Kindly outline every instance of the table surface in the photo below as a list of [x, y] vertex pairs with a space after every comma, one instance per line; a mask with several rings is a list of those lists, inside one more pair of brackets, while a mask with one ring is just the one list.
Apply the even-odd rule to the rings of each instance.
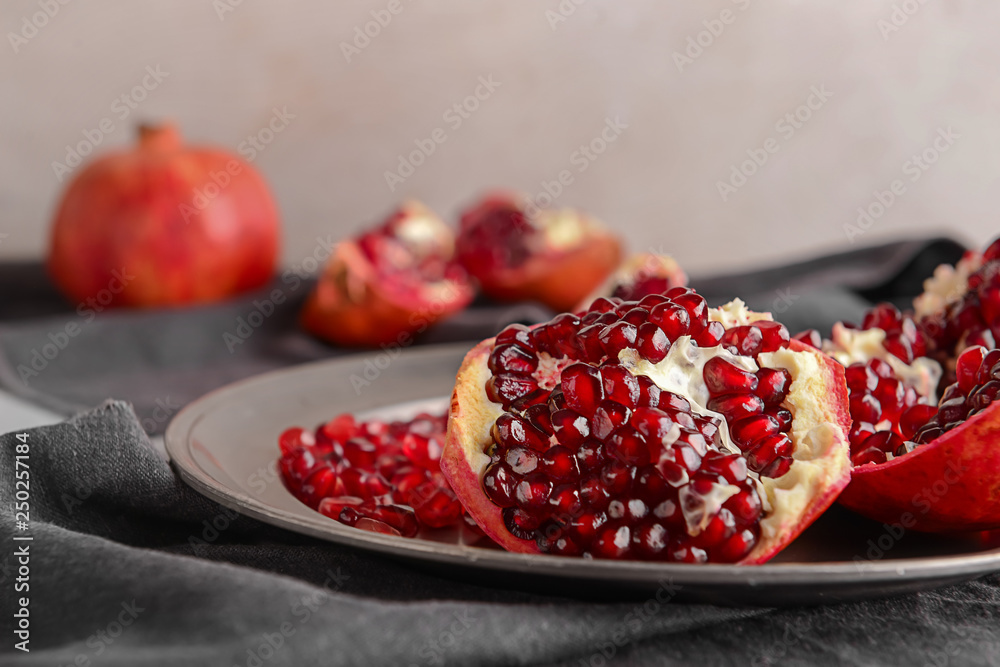
[[63, 416], [46, 409], [27, 402], [0, 389], [0, 434], [45, 425], [57, 423], [64, 420]]

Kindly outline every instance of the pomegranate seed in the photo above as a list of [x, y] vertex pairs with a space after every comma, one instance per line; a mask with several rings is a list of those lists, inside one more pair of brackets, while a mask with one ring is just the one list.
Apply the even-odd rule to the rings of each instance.
[[556, 445], [547, 450], [542, 457], [541, 462], [542, 469], [547, 476], [558, 481], [573, 481], [579, 478], [580, 472], [579, 463], [573, 451], [567, 447]]
[[508, 405], [513, 401], [533, 391], [538, 388], [536, 381], [530, 377], [521, 376], [510, 373], [502, 373], [490, 377], [486, 384], [486, 394], [492, 402]]
[[756, 374], [758, 381], [758, 386], [756, 393], [763, 401], [766, 406], [779, 405], [784, 401], [789, 391], [792, 380], [790, 372], [784, 369], [762, 368]]
[[862, 329], [880, 328], [887, 331], [901, 328], [902, 314], [896, 307], [889, 303], [880, 303], [867, 312], [863, 320], [862, 325]]
[[756, 325], [746, 325], [744, 326], [739, 326], [728, 329], [721, 339], [721, 343], [726, 346], [735, 354], [747, 356], [755, 356], [761, 352], [763, 339], [761, 330]]
[[597, 368], [584, 363], [575, 363], [568, 366], [562, 371], [561, 378], [562, 391], [565, 396], [568, 408], [584, 415], [593, 414], [604, 397], [602, 380]]
[[726, 331], [725, 327], [719, 322], [712, 321], [703, 329], [699, 332], [695, 334], [694, 339], [697, 344], [701, 347], [713, 347], [719, 345]]
[[532, 406], [525, 410], [524, 417], [533, 427], [546, 436], [552, 436], [555, 432], [552, 423], [550, 410], [545, 404], [538, 404]]
[[855, 466], [860, 466], [870, 463], [879, 464], [887, 462], [887, 456], [885, 452], [876, 447], [869, 447], [852, 456], [852, 461]]
[[765, 414], [773, 418], [778, 422], [780, 431], [786, 433], [790, 431], [793, 423], [793, 414], [788, 410], [779, 406], [771, 406], [766, 409]]
[[668, 302], [655, 306], [650, 312], [649, 321], [660, 328], [671, 342], [675, 341], [682, 336], [689, 333], [691, 321], [688, 311], [678, 304]]
[[850, 399], [850, 411], [851, 415], [854, 420], [872, 423], [876, 423], [881, 420], [882, 412], [882, 408], [880, 403], [873, 395], [867, 394], [853, 394]]
[[511, 470], [501, 462], [494, 462], [488, 466], [484, 473], [483, 484], [487, 497], [495, 504], [503, 508], [515, 505], [514, 494], [514, 478]]
[[519, 446], [526, 446], [538, 451], [543, 451], [548, 448], [548, 437], [533, 426], [524, 417], [505, 413], [497, 419], [492, 428], [492, 435], [494, 440], [503, 450]]
[[592, 439], [588, 439], [576, 450], [576, 456], [581, 472], [590, 472], [594, 470], [601, 464], [604, 454], [603, 446], [599, 441]]
[[793, 450], [794, 446], [790, 439], [784, 434], [765, 436], [756, 441], [756, 446], [746, 452], [746, 462], [750, 470], [761, 472], [777, 459], [790, 456]]
[[811, 346], [817, 349], [821, 349], [822, 345], [822, 338], [820, 333], [815, 329], [807, 329], [795, 335], [794, 339]]
[[623, 366], [615, 364], [601, 366], [600, 373], [603, 383], [604, 396], [630, 409], [637, 407], [640, 396], [640, 385], [638, 379]]
[[910, 407], [902, 413], [899, 423], [900, 431], [904, 439], [910, 440], [919, 429], [929, 422], [929, 421], [937, 412], [937, 408], [930, 405], [918, 404]]
[[364, 517], [355, 520], [351, 525], [356, 528], [376, 533], [400, 536], [401, 532], [384, 522]]
[[722, 413], [729, 420], [735, 420], [745, 416], [763, 413], [765, 406], [764, 402], [759, 396], [749, 394], [732, 394], [713, 397], [706, 406], [711, 410]]
[[997, 364], [1000, 364], [1000, 349], [992, 349], [987, 353], [980, 366], [979, 372], [977, 376], [977, 384], [983, 384], [987, 382], [991, 379], [1000, 379], [993, 376]]
[[969, 409], [963, 397], [957, 397], [940, 403], [938, 409], [938, 420], [942, 423], [947, 424], [964, 421], [968, 415]]
[[689, 292], [673, 296], [668, 292], [667, 296], [687, 311], [691, 322], [689, 329], [690, 334], [695, 335], [707, 326], [708, 322], [707, 314], [708, 310], [707, 303], [704, 298], [698, 295], [693, 292]]
[[490, 355], [488, 365], [490, 372], [496, 374], [506, 372], [522, 374], [531, 374], [537, 369], [538, 359], [536, 355], [516, 344], [496, 345]]
[[958, 386], [963, 395], [968, 395], [978, 383], [979, 372], [988, 351], [982, 347], [976, 346], [965, 349], [958, 357], [955, 370]]
[[591, 434], [596, 438], [603, 441], [614, 431], [628, 420], [631, 412], [628, 408], [612, 400], [605, 400], [600, 403], [591, 420]]
[[642, 357], [655, 364], [663, 360], [667, 356], [671, 343], [667, 336], [661, 328], [651, 322], [646, 322], [639, 325], [637, 332], [637, 350]]
[[849, 365], [845, 371], [848, 388], [853, 392], [870, 392], [875, 390], [878, 385], [880, 377], [870, 366], [860, 362]]
[[736, 367], [721, 357], [713, 357], [706, 362], [703, 373], [704, 380], [709, 390], [713, 395], [729, 393], [744, 393], [756, 391], [758, 384], [758, 379], [754, 374]]
[[646, 559], [656, 560], [666, 550], [669, 540], [669, 532], [663, 524], [656, 522], [643, 524], [632, 533], [632, 546], [636, 553]]
[[867, 362], [868, 367], [877, 375], [882, 378], [893, 379], [895, 376], [891, 366], [885, 361], [875, 358], [877, 359], [872, 359]]
[[534, 477], [522, 480], [515, 486], [514, 493], [514, 498], [519, 507], [525, 510], [536, 510], [541, 508], [547, 502], [553, 487], [552, 482], [541, 477]]
[[555, 435], [559, 443], [570, 448], [577, 448], [590, 434], [590, 425], [588, 420], [580, 414], [568, 409], [562, 409], [551, 413], [551, 418]]
[[635, 377], [638, 383], [640, 392], [637, 405], [643, 407], [657, 407], [659, 404], [661, 392], [660, 388], [651, 379], [644, 375], [640, 375]]
[[635, 428], [626, 425], [616, 430], [608, 440], [606, 448], [607, 454], [628, 465], [635, 466], [645, 465], [650, 462], [650, 456], [645, 440]]
[[599, 339], [607, 356], [611, 358], [617, 359], [620, 351], [630, 348], [635, 348], [638, 334], [636, 326], [630, 323], [623, 321], [618, 321], [602, 329], [599, 335]]
[[311, 433], [298, 427], [285, 430], [279, 437], [279, 445], [282, 455], [289, 455], [295, 450], [302, 447], [310, 447], [315, 445], [315, 439]]
[[624, 558], [628, 553], [631, 542], [630, 529], [626, 525], [616, 526], [612, 525], [602, 530], [591, 545], [591, 554], [596, 558], [610, 558], [617, 559]]
[[730, 434], [734, 442], [742, 451], [746, 451], [752, 447], [764, 437], [779, 434], [781, 425], [772, 417], [766, 414], [747, 417], [737, 421], [730, 425]]
[[421, 523], [434, 528], [438, 528], [451, 525], [457, 522], [462, 512], [462, 508], [453, 491], [445, 486], [437, 486], [424, 496], [422, 501], [414, 504], [413, 509]]
[[505, 525], [508, 531], [515, 536], [521, 539], [533, 539], [535, 530], [540, 526], [538, 520], [530, 514], [520, 508], [514, 507], [507, 507], [502, 512], [502, 516]]
[[539, 462], [537, 454], [532, 450], [521, 447], [513, 447], [507, 451], [504, 460], [507, 465], [514, 474], [518, 476], [522, 476], [533, 472], [538, 466]]
[[507, 326], [496, 337], [496, 345], [513, 344], [518, 344], [529, 349], [531, 345], [530, 330], [524, 325], [515, 323]]

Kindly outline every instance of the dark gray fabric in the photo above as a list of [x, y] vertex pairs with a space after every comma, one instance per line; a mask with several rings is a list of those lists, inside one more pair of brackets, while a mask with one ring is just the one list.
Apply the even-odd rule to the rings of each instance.
[[[182, 484], [149, 442], [127, 404], [111, 403], [60, 425], [28, 430], [31, 481], [31, 527], [18, 532], [13, 514], [16, 434], [0, 437], [0, 542], [6, 545], [0, 579], [2, 594], [0, 663], [14, 665], [65, 665], [82, 656], [94, 665], [602, 665], [757, 665], [996, 664], [1000, 653], [1000, 575], [948, 589], [886, 600], [809, 609], [733, 609], [666, 601], [645, 608], [646, 600], [596, 604], [499, 589], [441, 578], [402, 562], [280, 531], [216, 505]], [[13, 649], [15, 597], [30, 597], [30, 654]], [[22, 544], [30, 545], [30, 591], [10, 595], [19, 567], [12, 552]], [[32, 535], [32, 542], [14, 542], [12, 535]]]

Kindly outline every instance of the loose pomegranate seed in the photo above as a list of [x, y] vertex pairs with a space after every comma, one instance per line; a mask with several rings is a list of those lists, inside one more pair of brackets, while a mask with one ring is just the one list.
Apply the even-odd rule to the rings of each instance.
[[[357, 421], [350, 415], [341, 415], [317, 427], [315, 434], [298, 428], [288, 429], [278, 438], [282, 455], [279, 465], [285, 485], [298, 499], [327, 516], [347, 525], [380, 533], [414, 537], [423, 526], [432, 528], [455, 525], [462, 521], [463, 510], [438, 469], [445, 431], [446, 416], [422, 413], [408, 422]], [[531, 437], [539, 432], [529, 423], [524, 431]]]
[[794, 338], [799, 341], [807, 344], [814, 348], [818, 349], [822, 349], [822, 337], [819, 331], [815, 329], [808, 329], [795, 335]]

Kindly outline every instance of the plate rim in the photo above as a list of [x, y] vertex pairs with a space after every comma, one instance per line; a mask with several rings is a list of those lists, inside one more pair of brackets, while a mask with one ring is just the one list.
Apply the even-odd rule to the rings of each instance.
[[[219, 504], [279, 528], [321, 539], [394, 556], [480, 567], [500, 567], [509, 571], [577, 578], [591, 576], [606, 580], [642, 578], [651, 582], [671, 578], [677, 583], [729, 586], [798, 585], [821, 582], [826, 585], [841, 583], [857, 584], [957, 578], [969, 578], [1000, 570], [1000, 547], [976, 553], [908, 558], [863, 559], [863, 567], [855, 561], [824, 561], [797, 563], [766, 563], [757, 565], [661, 563], [654, 562], [587, 559], [539, 554], [524, 554], [478, 547], [372, 533], [343, 526], [303, 505], [313, 515], [288, 511], [246, 494], [221, 482], [198, 464], [191, 451], [193, 429], [214, 407], [234, 394], [291, 376], [316, 372], [368, 358], [363, 352], [272, 370], [236, 381], [210, 391], [182, 408], [171, 420], [164, 434], [164, 444], [170, 462], [189, 486]], [[417, 347], [401, 352], [409, 357], [464, 354], [472, 343], [450, 343]]]

